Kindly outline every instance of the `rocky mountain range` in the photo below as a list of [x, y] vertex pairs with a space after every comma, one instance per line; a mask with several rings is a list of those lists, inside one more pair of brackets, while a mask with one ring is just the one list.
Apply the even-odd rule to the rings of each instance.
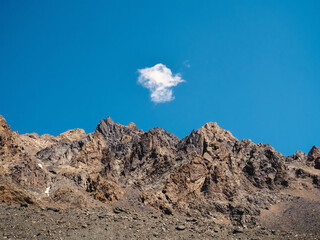
[[298, 151], [291, 156], [284, 156], [268, 144], [256, 144], [249, 140], [238, 140], [230, 132], [219, 127], [217, 123], [209, 123], [180, 140], [177, 136], [161, 128], [157, 127], [145, 132], [140, 130], [133, 122], [126, 126], [114, 122], [110, 117], [100, 122], [94, 132], [87, 134], [81, 129], [70, 130], [55, 137], [47, 134], [40, 136], [36, 133], [22, 134], [12, 131], [4, 118], [0, 115], [0, 202], [65, 209], [72, 208], [114, 206], [142, 211], [146, 208], [165, 215], [177, 215], [197, 219], [208, 219], [218, 224], [248, 228], [263, 226], [275, 228], [300, 230], [306, 232], [320, 232], [320, 149], [315, 145], [308, 154]]

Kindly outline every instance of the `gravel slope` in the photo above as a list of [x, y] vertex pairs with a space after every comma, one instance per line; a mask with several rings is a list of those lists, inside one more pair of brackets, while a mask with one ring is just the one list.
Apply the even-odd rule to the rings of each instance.
[[42, 208], [22, 205], [2, 203], [0, 206], [0, 238], [5, 239], [253, 239], [320, 239], [320, 234], [311, 233], [307, 234], [274, 230], [268, 230], [264, 228], [242, 229], [224, 225], [225, 226], [214, 224], [213, 222], [177, 216], [172, 216], [164, 215], [158, 212], [150, 211], [140, 211], [121, 208], [109, 208], [101, 207], [97, 208], [69, 209]]

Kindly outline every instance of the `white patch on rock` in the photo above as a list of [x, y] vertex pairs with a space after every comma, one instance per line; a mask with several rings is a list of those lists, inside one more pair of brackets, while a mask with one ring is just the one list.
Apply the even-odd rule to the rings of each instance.
[[46, 188], [45, 193], [46, 194], [49, 196], [50, 186]]

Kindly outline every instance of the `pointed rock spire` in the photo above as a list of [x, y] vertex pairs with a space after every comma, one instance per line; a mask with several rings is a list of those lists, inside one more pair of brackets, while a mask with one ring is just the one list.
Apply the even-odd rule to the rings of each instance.
[[311, 163], [312, 167], [313, 166], [315, 167], [313, 168], [320, 169], [320, 150], [317, 146], [313, 146], [311, 150], [309, 151], [308, 156], [308, 162]]
[[114, 122], [109, 115], [104, 121], [108, 124], [113, 125], [114, 123]]
[[132, 122], [128, 124], [127, 127], [131, 129], [132, 130], [138, 131], [138, 128], [135, 123]]
[[1, 125], [5, 125], [6, 123], [6, 122], [5, 118], [1, 115], [0, 116], [0, 123]]

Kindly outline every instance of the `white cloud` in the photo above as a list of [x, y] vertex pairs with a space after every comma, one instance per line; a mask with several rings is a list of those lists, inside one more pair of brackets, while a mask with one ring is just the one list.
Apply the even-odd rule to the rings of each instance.
[[148, 88], [151, 92], [151, 99], [153, 102], [160, 103], [166, 102], [174, 100], [173, 92], [171, 88], [176, 86], [180, 83], [186, 81], [181, 78], [179, 73], [175, 75], [172, 74], [171, 70], [164, 65], [160, 63], [154, 66], [149, 68], [139, 69], [140, 77], [139, 75], [138, 81], [143, 87]]

